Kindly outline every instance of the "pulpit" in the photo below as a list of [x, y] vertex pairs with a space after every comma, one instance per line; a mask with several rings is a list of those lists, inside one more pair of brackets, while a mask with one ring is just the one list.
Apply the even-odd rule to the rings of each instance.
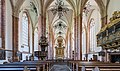
[[41, 38], [39, 44], [41, 47], [41, 51], [35, 51], [35, 56], [39, 58], [37, 59], [45, 60], [45, 57], [47, 57], [47, 53], [48, 53], [46, 49], [47, 49], [48, 44], [47, 39], [45, 36], [41, 36]]

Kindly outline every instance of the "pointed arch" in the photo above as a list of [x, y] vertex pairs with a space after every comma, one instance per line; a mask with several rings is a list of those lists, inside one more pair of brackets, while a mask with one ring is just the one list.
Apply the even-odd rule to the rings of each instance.
[[98, 5], [100, 9], [100, 11], [101, 17], [107, 16], [106, 15], [106, 11], [105, 6], [102, 0], [95, 0]]
[[[95, 1], [99, 7], [100, 8], [100, 12], [101, 16], [102, 17], [106, 16], [106, 13], [105, 6], [102, 0], [95, 0]], [[81, 7], [83, 8], [81, 8], [82, 12], [81, 10], [82, 13], [84, 6], [85, 8], [85, 4], [89, 1], [87, 0], [83, 1], [85, 2], [81, 2], [83, 3]]]
[[25, 0], [18, 0], [15, 5], [13, 9], [14, 14], [13, 12], [14, 16], [17, 16], [18, 18], [19, 14], [19, 10], [22, 5], [23, 4]]

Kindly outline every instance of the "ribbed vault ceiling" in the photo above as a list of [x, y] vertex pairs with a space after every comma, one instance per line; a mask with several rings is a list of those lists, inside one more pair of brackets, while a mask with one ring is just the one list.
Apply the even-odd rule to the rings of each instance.
[[[83, 9], [83, 8], [87, 2], [89, 0], [62, 0], [64, 3], [64, 7], [66, 7], [70, 10], [66, 13], [63, 13], [63, 15], [61, 19], [59, 19], [58, 15], [57, 14], [55, 15], [52, 14], [51, 9], [55, 7], [55, 4], [56, 0], [10, 0], [11, 3], [13, 8], [13, 11], [18, 12], [24, 11], [26, 10], [29, 14], [30, 17], [32, 21], [32, 23], [34, 27], [37, 25], [38, 21], [39, 14], [40, 15], [46, 16], [47, 21], [47, 25], [49, 25], [52, 29], [55, 39], [59, 36], [61, 36], [65, 39], [66, 39], [68, 31], [74, 30], [73, 29], [74, 17], [80, 15], [80, 10]], [[95, 1], [98, 5], [100, 8], [101, 15], [103, 15], [103, 17], [105, 13], [103, 12], [105, 8], [105, 4], [104, 6], [103, 0], [102, 1], [100, 0], [95, 0]], [[55, 24], [56, 25], [60, 26], [59, 25], [60, 20], [62, 22], [61, 25], [67, 26], [65, 28], [59, 29], [60, 28], [55, 28]], [[32, 6], [30, 4], [32, 1], [33, 3], [36, 8], [37, 13], [36, 13], [34, 8], [32, 8]], [[105, 2], [109, 2], [109, 0], [105, 0], [107, 1], [104, 1]], [[57, 34], [60, 32], [61, 32], [61, 34]], [[48, 28], [47, 29], [49, 32]]]

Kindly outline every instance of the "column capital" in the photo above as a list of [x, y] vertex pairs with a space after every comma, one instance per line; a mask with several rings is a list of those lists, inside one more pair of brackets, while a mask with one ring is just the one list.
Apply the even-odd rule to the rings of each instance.
[[19, 19], [19, 17], [14, 15], [11, 16], [14, 18]]
[[19, 18], [19, 13], [14, 10], [12, 10], [12, 16]]

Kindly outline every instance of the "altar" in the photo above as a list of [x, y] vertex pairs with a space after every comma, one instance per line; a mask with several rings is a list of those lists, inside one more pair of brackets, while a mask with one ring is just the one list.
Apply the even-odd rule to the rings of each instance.
[[63, 59], [64, 57], [64, 48], [60, 47], [58, 48], [56, 48], [56, 58], [59, 59]]
[[57, 40], [58, 45], [55, 47], [56, 51], [56, 59], [64, 59], [64, 50], [65, 48], [63, 44], [63, 40], [61, 36], [59, 36], [59, 38]]

